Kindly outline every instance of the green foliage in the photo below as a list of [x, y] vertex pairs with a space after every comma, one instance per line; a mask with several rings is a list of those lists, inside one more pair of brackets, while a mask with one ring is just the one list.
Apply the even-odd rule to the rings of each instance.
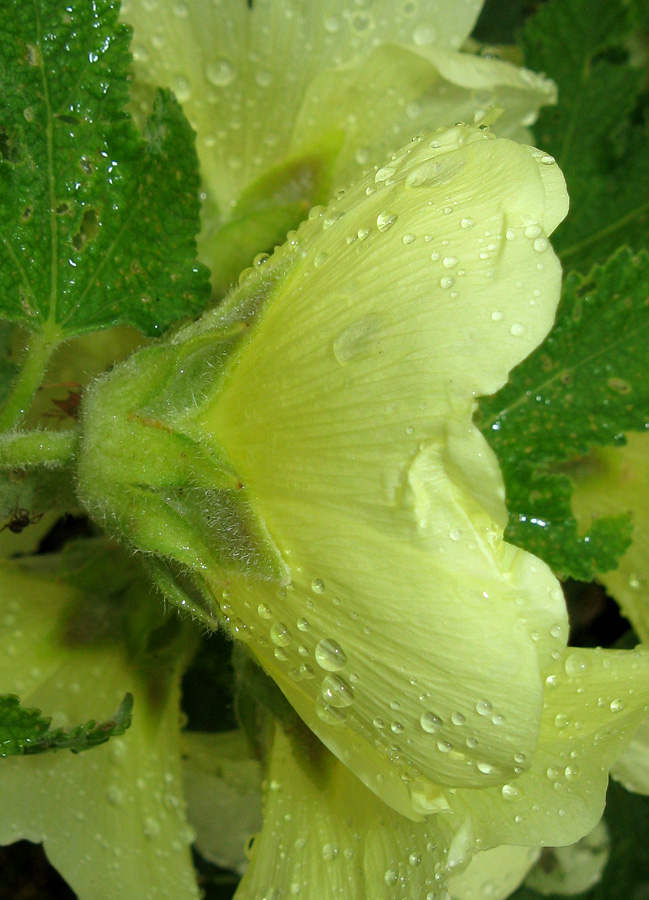
[[623, 244], [638, 248], [646, 247], [649, 221], [649, 178], [646, 165], [646, 149], [649, 132], [646, 113], [646, 96], [640, 94], [644, 75], [642, 69], [629, 66], [624, 43], [631, 33], [632, 23], [628, 5], [621, 0], [552, 0], [542, 6], [523, 31], [522, 38], [526, 65], [531, 69], [548, 73], [559, 87], [559, 101], [556, 107], [544, 109], [534, 130], [536, 144], [556, 158], [565, 175], [571, 200], [571, 214], [553, 238], [553, 244], [567, 268], [586, 272], [596, 263], [604, 260]]
[[0, 19], [0, 264], [0, 314], [39, 332], [47, 327], [66, 337], [121, 323], [133, 324], [146, 334], [156, 334], [171, 322], [202, 309], [209, 298], [208, 271], [195, 263], [195, 235], [199, 229], [198, 170], [193, 133], [174, 97], [167, 91], [160, 91], [142, 137], [125, 109], [128, 100], [129, 28], [117, 23], [119, 3], [108, 0], [66, 6], [45, 0], [27, 3], [14, 0], [1, 6]]
[[588, 535], [580, 536], [570, 508], [570, 465], [592, 447], [624, 443], [624, 431], [642, 431], [649, 420], [649, 383], [647, 379], [647, 335], [649, 331], [649, 256], [645, 251], [636, 256], [623, 248], [602, 266], [595, 266], [587, 278], [574, 273], [566, 278], [555, 328], [545, 342], [515, 370], [509, 382], [497, 395], [481, 400], [479, 424], [500, 460], [505, 479], [510, 520], [507, 538], [544, 558], [556, 572], [585, 581], [613, 567], [630, 542], [630, 524], [624, 516], [597, 520]]
[[51, 719], [43, 717], [39, 709], [22, 707], [18, 697], [10, 694], [0, 695], [0, 757], [34, 754], [65, 749], [78, 753], [92, 748], [108, 741], [111, 737], [123, 734], [130, 727], [133, 702], [133, 696], [127, 693], [113, 717], [101, 723], [91, 720], [79, 726], [49, 730]]

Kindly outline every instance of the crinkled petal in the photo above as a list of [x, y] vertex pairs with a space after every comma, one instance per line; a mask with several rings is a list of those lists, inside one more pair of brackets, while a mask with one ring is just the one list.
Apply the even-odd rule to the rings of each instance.
[[469, 834], [452, 835], [443, 816], [429, 822], [415, 823], [398, 815], [364, 787], [349, 771], [320, 746], [297, 746], [276, 726], [265, 789], [263, 829], [253, 842], [250, 866], [235, 895], [235, 900], [252, 900], [259, 897], [298, 896], [304, 900], [333, 900], [340, 897], [391, 900], [396, 896], [406, 896], [411, 900], [442, 897], [447, 875], [466, 864], [472, 845]]
[[304, 225], [294, 241], [266, 263], [271, 268], [294, 256], [292, 272], [265, 309], [215, 402], [193, 422], [197, 434], [210, 434], [224, 446], [291, 574], [285, 589], [212, 572], [215, 594], [230, 592], [224, 612], [245, 622], [252, 650], [312, 729], [365, 783], [404, 814], [434, 809], [439, 784], [483, 786], [513, 777], [519, 755], [531, 760], [537, 739], [542, 699], [541, 669], [565, 644], [567, 633], [564, 600], [555, 578], [541, 562], [501, 541], [506, 518], [500, 474], [490, 449], [471, 423], [473, 396], [498, 389], [512, 366], [532, 350], [550, 328], [559, 294], [560, 270], [542, 229], [546, 216], [554, 223], [566, 204], [556, 191], [547, 194], [540, 153], [464, 126], [416, 143]]
[[199, 898], [188, 846], [193, 836], [184, 817], [179, 748], [179, 680], [178, 676], [160, 708], [151, 708], [147, 694], [129, 666], [122, 647], [107, 642], [88, 649], [63, 645], [61, 631], [70, 604], [78, 600], [78, 593], [65, 584], [29, 573], [3, 561], [0, 570], [0, 617], [3, 651], [0, 661], [0, 693], [18, 693], [24, 705], [40, 707], [45, 715], [53, 715], [52, 727], [81, 724], [91, 719], [110, 719], [128, 690], [135, 696], [133, 723], [125, 735], [77, 756], [69, 752], [3, 759], [0, 768], [0, 843], [7, 844], [22, 839], [44, 843], [47, 856], [82, 900], [141, 900], [145, 897], [173, 900]]
[[448, 886], [448, 892], [452, 900], [504, 900], [518, 888], [540, 855], [540, 848], [534, 848], [502, 845], [489, 850], [476, 853], [465, 870], [451, 879]]
[[609, 770], [630, 743], [637, 729], [649, 714], [649, 649], [639, 647], [632, 651], [571, 649], [546, 672], [546, 687], [538, 746], [528, 770], [509, 783], [481, 791], [459, 791], [449, 802], [459, 813], [459, 823], [470, 812], [476, 837], [486, 846], [508, 843], [555, 846], [574, 843], [594, 828], [603, 813]]
[[261, 828], [261, 766], [258, 760], [252, 757], [243, 732], [237, 732], [209, 733], [183, 732], [182, 739], [183, 779], [187, 801], [187, 813], [189, 821], [196, 832], [196, 847], [204, 857], [217, 865], [243, 873], [247, 867], [248, 861], [245, 851], [249, 838]]
[[649, 643], [649, 503], [649, 433], [628, 433], [625, 446], [600, 448], [591, 452], [574, 470], [575, 488], [572, 499], [572, 507], [582, 530], [587, 532], [594, 518], [631, 512], [633, 526], [632, 543], [614, 570], [597, 576], [609, 593], [619, 604], [623, 613], [629, 620], [642, 641]]
[[554, 102], [555, 90], [550, 81], [504, 62], [455, 52], [471, 28], [481, 5], [477, 0], [450, 5], [442, 0], [419, 5], [383, 0], [369, 8], [342, 10], [335, 0], [316, 4], [301, 0], [256, 2], [252, 9], [240, 2], [183, 4], [165, 0], [159, 3], [124, 2], [123, 17], [134, 26], [136, 88], [146, 94], [145, 86], [164, 85], [174, 89], [197, 133], [197, 146], [207, 193], [200, 252], [211, 268], [215, 287], [224, 289], [259, 250], [269, 250], [303, 219], [311, 205], [327, 201], [335, 190], [358, 178], [363, 169], [378, 162], [388, 150], [416, 134], [461, 120], [474, 123], [476, 116], [496, 105], [504, 111], [497, 132], [525, 139], [521, 124], [531, 124], [541, 104]]

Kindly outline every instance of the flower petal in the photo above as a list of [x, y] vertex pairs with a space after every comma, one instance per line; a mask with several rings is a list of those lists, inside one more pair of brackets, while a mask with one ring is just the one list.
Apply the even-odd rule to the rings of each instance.
[[76, 756], [69, 752], [3, 759], [0, 774], [0, 843], [7, 844], [22, 839], [44, 843], [48, 858], [82, 900], [138, 900], [152, 896], [171, 899], [199, 897], [188, 846], [192, 836], [184, 817], [179, 754], [179, 674], [174, 679], [161, 708], [152, 708], [146, 690], [129, 664], [122, 647], [105, 641], [91, 647], [72, 647], [61, 640], [61, 632], [71, 604], [79, 603], [79, 591], [51, 577], [39, 576], [4, 560], [0, 565], [0, 620], [3, 624], [0, 693], [17, 693], [25, 705], [39, 706], [45, 714], [54, 713], [52, 727], [80, 724], [92, 718], [110, 718], [128, 689], [135, 695], [133, 724], [124, 736]]
[[566, 642], [565, 605], [556, 580], [541, 562], [501, 541], [506, 517], [497, 462], [471, 422], [473, 396], [498, 389], [511, 367], [538, 343], [550, 327], [559, 293], [560, 270], [542, 230], [546, 215], [555, 223], [560, 193], [547, 191], [539, 159], [527, 148], [462, 126], [415, 144], [304, 225], [293, 242], [265, 264], [271, 268], [294, 256], [292, 272], [263, 312], [215, 401], [192, 422], [196, 435], [211, 435], [226, 451], [286, 563], [291, 582], [284, 588], [211, 572], [215, 595], [229, 594], [223, 612], [246, 622], [251, 648], [310, 727], [370, 787], [402, 813], [412, 815], [436, 808], [440, 785], [485, 786], [514, 776], [520, 754], [530, 759], [536, 745], [542, 698], [541, 669]]
[[248, 865], [245, 848], [250, 836], [261, 829], [261, 769], [259, 761], [253, 758], [243, 732], [209, 733], [183, 732], [182, 739], [183, 779], [187, 800], [188, 818], [196, 833], [196, 847], [205, 858], [217, 865], [243, 873]]
[[594, 828], [603, 813], [609, 769], [625, 750], [637, 729], [649, 714], [649, 649], [639, 647], [632, 651], [571, 649], [546, 672], [546, 689], [538, 745], [529, 769], [509, 784], [480, 791], [458, 791], [451, 803], [458, 812], [458, 822], [463, 823], [466, 812], [470, 809], [476, 838], [486, 847], [504, 843], [559, 846], [574, 843]]
[[465, 864], [472, 845], [465, 835], [451, 836], [443, 816], [424, 823], [415, 823], [400, 816], [386, 806], [322, 747], [300, 748], [276, 725], [274, 734], [264, 797], [264, 827], [252, 846], [251, 864], [235, 895], [235, 900], [296, 895], [305, 900], [330, 900], [340, 897], [392, 900], [396, 891], [412, 900], [441, 895], [448, 874]]
[[483, 900], [487, 897], [491, 900], [504, 900], [517, 889], [540, 855], [540, 849], [536, 848], [502, 845], [489, 850], [476, 853], [465, 870], [451, 879], [448, 886], [448, 892], [452, 900]]

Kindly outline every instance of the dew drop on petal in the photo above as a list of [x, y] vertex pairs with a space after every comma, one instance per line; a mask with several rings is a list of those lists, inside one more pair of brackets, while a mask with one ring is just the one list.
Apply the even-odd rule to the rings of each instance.
[[439, 731], [443, 724], [442, 720], [435, 714], [431, 711], [425, 711], [420, 718], [420, 724], [423, 730], [431, 734]]
[[337, 708], [342, 708], [350, 706], [354, 699], [352, 687], [343, 679], [339, 675], [331, 674], [324, 677], [321, 687], [321, 693], [323, 698], [329, 706]]
[[319, 666], [329, 672], [336, 672], [341, 670], [347, 664], [347, 657], [341, 646], [334, 640], [330, 638], [324, 638], [317, 643], [315, 650], [315, 659]]
[[222, 87], [231, 83], [235, 77], [235, 70], [229, 61], [224, 58], [214, 60], [208, 64], [206, 70], [206, 76], [208, 81], [215, 86]]

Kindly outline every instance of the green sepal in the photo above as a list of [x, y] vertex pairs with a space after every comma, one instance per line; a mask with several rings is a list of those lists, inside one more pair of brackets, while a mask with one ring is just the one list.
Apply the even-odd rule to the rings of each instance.
[[205, 573], [217, 571], [225, 582], [228, 572], [250, 574], [267, 581], [285, 581], [285, 567], [224, 448], [203, 434], [193, 420], [220, 391], [242, 342], [247, 340], [255, 319], [291, 266], [266, 264], [245, 273], [238, 288], [217, 308], [164, 341], [144, 348], [94, 384], [85, 396], [81, 416], [83, 433], [78, 462], [79, 494], [85, 507], [109, 533], [147, 555], [151, 576], [167, 598], [213, 626], [217, 613], [205, 579]]

